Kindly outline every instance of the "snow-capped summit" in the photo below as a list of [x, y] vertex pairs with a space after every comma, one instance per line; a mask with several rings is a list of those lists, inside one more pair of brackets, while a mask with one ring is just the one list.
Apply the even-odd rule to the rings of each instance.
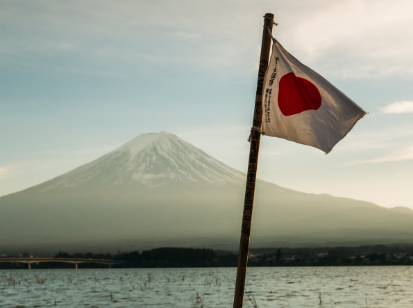
[[[28, 250], [56, 252], [60, 250], [85, 251], [131, 250], [169, 246], [214, 247], [227, 250], [238, 248], [246, 175], [227, 166], [174, 135], [164, 132], [141, 135], [94, 161], [42, 184], [0, 198], [0, 248], [16, 251]], [[252, 233], [252, 245], [279, 247], [298, 245], [365, 244], [410, 243], [413, 236], [413, 211], [406, 209], [400, 211], [383, 208], [369, 203], [326, 195], [312, 195], [286, 189], [270, 183], [257, 180]]]
[[204, 182], [220, 184], [238, 184], [245, 176], [241, 173], [225, 165], [173, 134], [167, 132], [142, 134], [111, 152], [92, 162], [84, 165], [66, 174], [45, 183], [40, 190], [44, 192], [54, 188], [85, 187], [112, 187], [125, 188], [129, 187], [140, 188], [151, 188], [169, 184], [173, 182]]

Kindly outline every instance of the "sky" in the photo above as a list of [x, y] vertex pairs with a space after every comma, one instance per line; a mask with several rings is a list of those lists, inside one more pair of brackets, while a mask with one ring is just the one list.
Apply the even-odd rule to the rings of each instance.
[[233, 168], [246, 173], [249, 147], [247, 140], [252, 121], [264, 13], [274, 13], [277, 25], [272, 33], [290, 53], [334, 84], [368, 113], [328, 156], [317, 149], [270, 137], [262, 137], [258, 177], [281, 186], [308, 193], [327, 194], [372, 202], [385, 207], [403, 206], [413, 208], [413, 44], [411, 37], [413, 5], [411, 1], [354, 0], [332, 1], [323, 0], [261, 1], [227, 0], [193, 1], [93, 0], [86, 1], [4, 0], [0, 13], [0, 196], [16, 192], [58, 176], [107, 153], [140, 134], [165, 131], [175, 134]]

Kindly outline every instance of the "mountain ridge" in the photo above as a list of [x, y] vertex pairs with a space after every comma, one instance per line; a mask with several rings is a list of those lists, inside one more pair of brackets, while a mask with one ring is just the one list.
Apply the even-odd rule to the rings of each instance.
[[[162, 132], [141, 135], [93, 161], [55, 178], [17, 193], [0, 197], [0, 247], [48, 247], [53, 250], [60, 245], [86, 246], [115, 247], [121, 243], [129, 243], [130, 249], [155, 247], [152, 245], [174, 245], [234, 249], [238, 246], [245, 187], [245, 174], [221, 163], [201, 150], [170, 133]], [[381, 244], [400, 242], [411, 243], [413, 232], [413, 214], [404, 209], [390, 210], [368, 202], [336, 197], [325, 194], [316, 195], [299, 192], [257, 179], [251, 246], [300, 245], [320, 245], [328, 243]]]
[[[244, 174], [231, 168], [216, 160], [204, 152], [194, 147], [172, 134], [165, 132], [157, 134], [152, 133], [141, 135], [131, 140], [123, 145], [91, 162], [83, 165], [67, 173], [35, 186], [32, 188], [52, 182], [54, 185], [43, 188], [43, 192], [57, 187], [64, 188], [79, 186], [100, 176], [100, 185], [106, 186], [131, 185], [135, 182], [135, 184], [152, 186], [151, 182], [164, 178], [171, 180], [184, 181], [203, 181], [212, 182], [214, 181], [223, 182], [227, 181], [235, 183], [234, 179], [239, 180]], [[149, 163], [147, 161], [156, 156], [158, 159], [170, 160], [168, 169], [157, 170], [157, 162], [153, 161]], [[174, 148], [175, 152], [179, 151], [187, 152], [190, 148], [192, 153], [185, 153], [187, 159], [190, 159], [189, 163], [179, 159], [177, 153], [173, 153], [176, 157], [171, 157], [168, 152], [168, 148]], [[196, 161], [202, 157], [202, 165]], [[187, 148], [182, 147], [183, 142]], [[194, 171], [194, 166], [199, 168]], [[148, 172], [147, 168], [153, 168]], [[123, 177], [118, 177], [120, 173]], [[191, 169], [192, 172], [186, 172]], [[159, 183], [153, 187], [159, 186]], [[215, 172], [218, 170], [222, 172]]]

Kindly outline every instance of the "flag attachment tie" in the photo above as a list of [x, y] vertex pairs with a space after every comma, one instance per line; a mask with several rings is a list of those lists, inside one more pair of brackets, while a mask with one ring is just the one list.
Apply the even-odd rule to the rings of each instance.
[[[271, 24], [277, 26], [278, 26], [278, 23], [275, 23], [274, 20], [265, 16], [263, 16], [264, 18], [264, 20], [270, 20]], [[264, 26], [266, 25], [262, 26], [267, 29], [269, 33], [273, 40], [275, 39], [272, 34], [272, 32], [269, 26]]]
[[272, 24], [276, 25], [277, 27], [278, 25], [278, 23], [275, 23], [273, 19], [272, 18], [268, 18], [268, 17], [264, 15], [263, 18], [264, 16], [264, 20], [270, 20]]
[[259, 133], [260, 135], [262, 132], [261, 128], [260, 128], [253, 126], [251, 128], [251, 132], [248, 139], [248, 142], [251, 142], [251, 135], [253, 131], [255, 131]]
[[[275, 40], [274, 35], [273, 37], [272, 32], [269, 26], [264, 26], [264, 28], [266, 28], [269, 34], [273, 40]], [[276, 23], [273, 24], [278, 25]]]

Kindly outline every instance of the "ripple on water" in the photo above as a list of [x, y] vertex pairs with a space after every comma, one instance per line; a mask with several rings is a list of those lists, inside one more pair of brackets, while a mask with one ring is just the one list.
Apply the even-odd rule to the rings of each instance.
[[[26, 270], [0, 271], [0, 302], [2, 308], [15, 307], [53, 307], [56, 302], [57, 307], [225, 307], [232, 307], [236, 268], [203, 269], [97, 269], [61, 270]], [[392, 307], [413, 307], [413, 296], [411, 290], [413, 279], [413, 272], [410, 267], [337, 267], [315, 268], [305, 267], [303, 268], [249, 268], [246, 288], [245, 307], [252, 307], [255, 301], [259, 307], [320, 307], [320, 300], [323, 308]], [[44, 280], [44, 284], [38, 283]]]

